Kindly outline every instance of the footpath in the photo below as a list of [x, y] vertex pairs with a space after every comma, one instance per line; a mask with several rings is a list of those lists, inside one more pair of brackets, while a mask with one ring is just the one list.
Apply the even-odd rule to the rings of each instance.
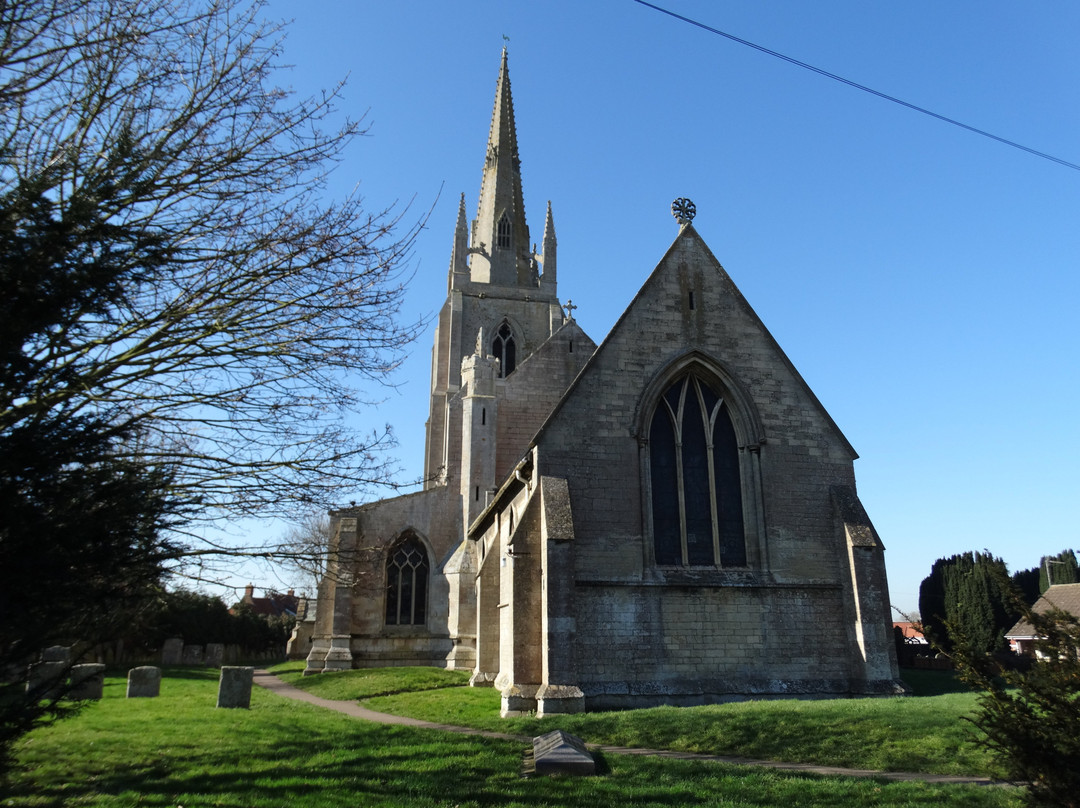
[[[633, 755], [684, 760], [711, 761], [743, 766], [754, 766], [820, 775], [868, 778], [895, 781], [919, 781], [936, 784], [1002, 785], [988, 778], [908, 772], [891, 772], [783, 762], [739, 757], [595, 744], [587, 744], [592, 748], [599, 749], [605, 754]], [[253, 683], [283, 697], [301, 701], [357, 718], [381, 724], [416, 727], [518, 742], [531, 745], [531, 737], [437, 723], [372, 711], [355, 701], [338, 701], [317, 697], [287, 683], [265, 670], [256, 669]]]

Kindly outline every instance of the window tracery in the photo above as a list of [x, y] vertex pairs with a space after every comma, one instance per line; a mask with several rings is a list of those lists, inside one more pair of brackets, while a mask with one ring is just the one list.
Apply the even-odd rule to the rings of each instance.
[[499, 361], [499, 377], [504, 378], [510, 375], [516, 367], [516, 346], [512, 329], [507, 321], [503, 320], [497, 331], [492, 344], [492, 353]]
[[391, 548], [386, 562], [386, 626], [425, 625], [426, 615], [429, 567], [425, 547], [415, 535], [408, 533], [397, 540]]
[[691, 372], [680, 377], [665, 391], [656, 404], [649, 431], [649, 449], [655, 562], [662, 566], [698, 566], [743, 567], [747, 564], [738, 444], [730, 414], [724, 400], [707, 381]]
[[500, 249], [509, 249], [512, 244], [512, 224], [506, 212], [505, 211], [497, 222], [496, 239], [496, 247]]

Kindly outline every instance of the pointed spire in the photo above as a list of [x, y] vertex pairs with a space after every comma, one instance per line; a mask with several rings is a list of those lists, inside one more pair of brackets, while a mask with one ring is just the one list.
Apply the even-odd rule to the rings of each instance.
[[547, 204], [544, 232], [542, 242], [542, 254], [541, 258], [543, 273], [540, 280], [542, 285], [552, 294], [556, 294], [557, 274], [557, 242], [550, 199]]
[[525, 218], [516, 129], [508, 69], [507, 50], [503, 48], [476, 219], [473, 223], [472, 246], [483, 249], [473, 262], [472, 280], [503, 285], [528, 285], [532, 269], [529, 233]]
[[448, 291], [456, 287], [455, 275], [468, 273], [468, 231], [465, 204], [465, 195], [463, 191], [460, 199], [448, 277]]

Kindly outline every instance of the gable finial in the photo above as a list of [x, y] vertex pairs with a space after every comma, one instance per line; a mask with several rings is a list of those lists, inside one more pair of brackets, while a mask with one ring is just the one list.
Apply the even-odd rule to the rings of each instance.
[[696, 214], [696, 205], [688, 198], [681, 197], [674, 200], [671, 206], [671, 212], [680, 226], [684, 226], [691, 223]]

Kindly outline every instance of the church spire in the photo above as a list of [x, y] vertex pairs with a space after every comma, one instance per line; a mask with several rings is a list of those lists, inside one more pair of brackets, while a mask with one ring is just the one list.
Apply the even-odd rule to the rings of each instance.
[[472, 231], [472, 280], [508, 286], [535, 285], [535, 269], [524, 210], [520, 165], [508, 68], [507, 50], [503, 48], [477, 214]]

